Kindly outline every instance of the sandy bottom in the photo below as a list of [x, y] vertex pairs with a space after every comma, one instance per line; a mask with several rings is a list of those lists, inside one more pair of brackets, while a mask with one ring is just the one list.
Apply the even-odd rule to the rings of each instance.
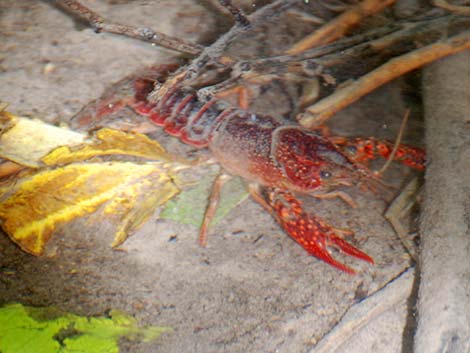
[[[319, 340], [334, 328], [345, 314], [358, 302], [380, 290], [410, 267], [410, 260], [396, 235], [382, 215], [387, 205], [379, 196], [353, 189], [349, 191], [360, 207], [353, 210], [339, 200], [326, 201], [308, 200], [309, 210], [326, 219], [335, 227], [352, 229], [356, 234], [354, 243], [376, 260], [375, 267], [336, 255], [360, 271], [355, 277], [344, 274], [308, 255], [282, 231], [270, 216], [252, 200], [245, 201], [211, 231], [208, 248], [200, 248], [196, 243], [198, 228], [156, 219], [149, 221], [116, 252], [109, 248], [113, 230], [104, 222], [92, 225], [85, 219], [63, 227], [56, 234], [64, 245], [55, 258], [36, 258], [22, 252], [4, 235], [0, 235], [0, 303], [17, 302], [38, 306], [55, 306], [78, 314], [99, 315], [112, 308], [131, 313], [143, 324], [171, 326], [174, 330], [156, 342], [148, 344], [121, 342], [126, 352], [310, 352]], [[54, 122], [67, 121], [86, 103], [100, 95], [106, 87], [142, 66], [168, 61], [173, 53], [146, 44], [106, 34], [98, 35], [89, 29], [80, 27], [67, 15], [45, 2], [4, 0], [0, 6], [0, 100], [9, 103], [9, 111]], [[151, 2], [147, 1], [86, 2], [91, 6], [115, 20], [130, 23], [142, 22], [170, 34], [195, 41], [216, 31], [216, 16], [188, 0]], [[337, 118], [335, 125], [338, 132], [393, 138], [405, 108], [397, 83], [381, 89], [360, 102]], [[402, 339], [407, 322], [407, 297], [414, 277], [407, 275], [401, 299], [383, 310], [381, 319], [363, 323], [368, 338], [349, 342], [334, 352], [354, 352], [358, 343], [362, 352], [400, 352], [405, 344]], [[405, 168], [398, 167], [389, 171], [387, 178], [399, 184], [410, 176]], [[170, 147], [181, 144], [174, 139], [168, 139]]]

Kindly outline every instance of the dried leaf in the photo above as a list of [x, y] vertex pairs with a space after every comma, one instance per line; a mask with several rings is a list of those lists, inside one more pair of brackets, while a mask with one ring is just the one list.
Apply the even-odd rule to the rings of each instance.
[[4, 111], [0, 111], [0, 157], [7, 159], [22, 165], [35, 168], [41, 165], [40, 159], [56, 147], [67, 145], [76, 145], [82, 143], [86, 140], [87, 135], [82, 133], [76, 132], [66, 128], [62, 128], [51, 125], [38, 120], [15, 116]]
[[140, 157], [152, 160], [166, 160], [168, 161], [172, 159], [165, 151], [157, 141], [153, 140], [142, 134], [124, 132], [106, 128], [96, 131], [92, 142], [73, 147], [67, 146], [58, 147], [46, 156], [41, 159], [47, 165], [61, 165], [73, 162], [83, 161], [97, 156], [110, 155], [122, 155]]
[[[163, 204], [180, 191], [175, 183], [178, 171], [188, 166], [166, 152], [158, 143], [141, 134], [129, 133], [107, 129], [102, 129], [90, 136], [29, 119], [15, 116], [5, 112], [0, 112], [0, 123], [2, 127], [0, 135], [0, 156], [28, 166], [40, 169], [14, 181], [14, 185], [2, 185], [0, 196], [0, 217], [4, 231], [25, 251], [34, 255], [41, 255], [54, 231], [58, 226], [79, 217], [89, 215], [102, 206], [104, 214], [118, 225], [112, 247], [121, 244], [127, 236], [151, 216], [157, 207]], [[115, 161], [115, 156], [123, 156], [144, 159], [142, 163]], [[99, 157], [105, 154], [110, 161], [103, 162]], [[54, 166], [54, 168], [39, 168], [45, 165]], [[90, 159], [94, 162], [84, 162]]]
[[170, 168], [163, 162], [140, 164], [128, 162], [102, 162], [100, 163], [78, 163], [54, 169], [44, 170], [18, 181], [14, 188], [0, 198], [0, 217], [4, 231], [25, 251], [34, 255], [41, 255], [47, 242], [57, 225], [94, 212], [103, 204], [107, 203], [106, 214], [115, 215], [117, 220], [124, 218], [124, 222], [119, 228], [114, 245], [120, 244], [127, 237], [127, 232], [135, 229], [160, 205], [178, 193], [180, 189], [174, 184]]
[[[112, 246], [117, 246], [124, 242], [129, 234], [146, 221], [154, 213], [155, 208], [166, 203], [180, 191], [176, 183], [178, 171], [192, 164], [170, 155], [155, 141], [142, 134], [102, 129], [90, 136], [13, 115], [3, 112], [4, 127], [9, 126], [0, 137], [0, 157], [14, 158], [4, 151], [15, 150], [15, 159], [24, 165], [38, 167], [46, 165], [53, 168], [43, 168], [31, 175], [16, 180], [14, 185], [0, 189], [0, 218], [4, 230], [23, 250], [34, 255], [42, 255], [48, 241], [58, 226], [101, 209], [106, 217], [118, 225]], [[194, 189], [184, 192], [176, 202], [168, 204], [160, 216], [184, 223], [201, 225], [213, 177], [204, 178]], [[239, 179], [234, 179], [224, 186], [221, 199], [213, 224], [217, 223], [233, 208], [246, 198], [247, 194]], [[142, 163], [117, 161], [122, 155], [139, 159]], [[31, 140], [33, 130], [38, 133]], [[102, 161], [102, 156], [106, 156], [107, 162]]]

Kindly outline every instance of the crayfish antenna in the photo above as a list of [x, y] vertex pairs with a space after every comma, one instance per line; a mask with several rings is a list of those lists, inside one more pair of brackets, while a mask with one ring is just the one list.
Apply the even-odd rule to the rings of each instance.
[[411, 110], [408, 108], [405, 112], [404, 116], [402, 120], [400, 128], [397, 136], [392, 150], [384, 165], [382, 167], [376, 174], [380, 176], [381, 175], [386, 171], [394, 159], [395, 157], [401, 142], [404, 130], [408, 120], [410, 113]]

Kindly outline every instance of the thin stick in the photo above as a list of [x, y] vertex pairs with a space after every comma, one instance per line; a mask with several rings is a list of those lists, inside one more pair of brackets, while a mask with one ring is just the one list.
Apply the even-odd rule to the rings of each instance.
[[296, 4], [300, 0], [276, 0], [269, 4], [262, 7], [248, 16], [250, 26], [234, 26], [226, 33], [210, 46], [204, 49], [204, 52], [198, 57], [187, 67], [187, 71], [192, 74], [187, 77], [196, 77], [198, 72], [209, 62], [221, 64], [220, 58], [223, 57], [229, 44], [233, 42], [239, 36], [250, 28], [254, 28], [262, 24], [283, 12]]
[[307, 108], [305, 113], [299, 115], [299, 121], [301, 125], [307, 128], [311, 128], [320, 125], [344, 108], [384, 84], [413, 70], [423, 66], [441, 58], [460, 52], [466, 49], [470, 49], [470, 32], [467, 31], [446, 40], [429, 45], [392, 59], [386, 63], [343, 88], [337, 90], [332, 94]]
[[164, 34], [147, 27], [136, 27], [110, 22], [76, 0], [57, 0], [58, 4], [76, 16], [86, 21], [97, 32], [107, 32], [122, 35], [152, 43], [166, 48], [193, 55], [197, 55], [201, 53], [203, 49], [202, 46], [184, 41]]
[[392, 202], [384, 214], [384, 216], [390, 223], [394, 229], [402, 244], [414, 261], [418, 261], [417, 248], [409, 234], [407, 227], [404, 225], [402, 220], [405, 215], [409, 213], [411, 208], [417, 203], [418, 196], [420, 192], [420, 182], [418, 177], [415, 177], [401, 190], [399, 194]]
[[433, 0], [432, 3], [435, 6], [446, 10], [454, 13], [466, 16], [470, 16], [470, 7], [450, 4], [447, 0]]
[[403, 133], [409, 117], [410, 113], [410, 109], [407, 109], [403, 118], [401, 124], [394, 146], [386, 162], [379, 171], [375, 172], [376, 176], [381, 176], [390, 165], [393, 161], [402, 139]]
[[286, 53], [290, 55], [293, 55], [301, 53], [309, 49], [333, 42], [344, 35], [361, 22], [363, 18], [374, 14], [380, 11], [386, 7], [394, 3], [397, 0], [365, 0], [352, 8], [321, 27], [308, 36], [303, 39], [290, 48]]
[[[316, 66], [320, 70], [330, 67], [333, 71], [345, 71], [340, 68], [344, 65], [351, 66], [352, 57], [362, 61], [359, 69], [356, 64], [354, 77], [358, 77], [378, 67], [379, 62], [383, 63], [392, 58], [433, 43], [442, 40], [442, 29], [447, 27], [449, 35], [455, 35], [464, 31], [470, 26], [470, 18], [454, 15], [449, 15], [433, 17], [431, 12], [426, 15], [392, 23], [351, 37], [345, 37], [327, 45], [308, 50], [296, 55], [284, 55], [253, 59], [237, 62], [238, 66], [249, 64], [253, 69], [266, 71], [265, 67], [273, 69], [273, 62], [284, 64], [301, 66], [305, 65], [304, 61], [308, 60], [308, 64]], [[377, 59], [378, 54], [381, 59]]]
[[219, 0], [219, 3], [229, 11], [232, 15], [237, 23], [241, 24], [243, 26], [248, 26], [250, 23], [246, 16], [245, 15], [242, 10], [233, 5], [231, 0]]

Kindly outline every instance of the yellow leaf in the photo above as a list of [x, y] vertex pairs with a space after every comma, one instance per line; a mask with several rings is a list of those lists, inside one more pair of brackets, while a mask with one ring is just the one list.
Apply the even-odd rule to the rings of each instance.
[[94, 134], [94, 139], [89, 143], [73, 147], [67, 146], [59, 147], [41, 159], [47, 165], [61, 165], [89, 159], [93, 157], [107, 155], [122, 155], [140, 157], [153, 160], [168, 160], [172, 159], [165, 151], [157, 141], [149, 139], [146, 135], [135, 133], [129, 133], [105, 128], [98, 131]]
[[129, 235], [149, 219], [154, 213], [156, 208], [164, 204], [179, 192], [179, 189], [171, 182], [160, 179], [158, 186], [158, 193], [155, 189], [149, 193], [145, 193], [146, 190], [140, 190], [141, 197], [132, 204], [126, 202], [125, 205], [116, 205], [116, 198], [105, 208], [105, 213], [117, 215], [123, 215], [120, 219], [118, 227], [113, 241], [111, 245], [113, 247], [119, 246], [126, 240]]
[[[187, 167], [191, 164], [170, 155], [155, 141], [142, 134], [124, 132], [104, 128], [90, 135], [74, 132], [67, 128], [56, 127], [43, 122], [15, 116], [0, 110], [0, 156], [29, 167], [40, 168], [17, 180], [9, 179], [10, 183], [0, 184], [0, 217], [2, 228], [24, 251], [36, 255], [41, 255], [54, 231], [59, 225], [92, 213], [102, 206], [104, 215], [115, 222], [117, 229], [112, 246], [121, 244], [127, 236], [149, 218], [154, 213], [155, 208], [165, 203], [180, 191], [175, 183], [175, 176], [178, 171]], [[116, 161], [116, 156], [130, 156], [134, 160], [148, 160], [144, 163]], [[101, 161], [100, 156], [107, 156], [108, 162]], [[45, 170], [44, 165], [53, 167]]]
[[118, 220], [124, 217], [124, 221], [119, 227], [113, 245], [119, 244], [127, 237], [127, 232], [133, 230], [152, 214], [155, 207], [165, 202], [180, 191], [173, 181], [173, 173], [181, 166], [160, 161], [142, 164], [126, 162], [75, 163], [62, 167], [40, 171], [34, 175], [18, 180], [15, 186], [0, 197], [0, 217], [3, 229], [23, 250], [34, 255], [41, 255], [48, 240], [57, 226], [72, 219], [92, 213], [100, 206], [107, 203], [104, 211], [110, 215], [115, 215]]
[[4, 111], [0, 111], [0, 157], [7, 159], [22, 165], [35, 168], [41, 165], [40, 158], [47, 154], [56, 147], [67, 145], [76, 145], [82, 143], [86, 140], [87, 135], [82, 133], [76, 132], [66, 128], [62, 128], [51, 125], [38, 120], [15, 116]]

